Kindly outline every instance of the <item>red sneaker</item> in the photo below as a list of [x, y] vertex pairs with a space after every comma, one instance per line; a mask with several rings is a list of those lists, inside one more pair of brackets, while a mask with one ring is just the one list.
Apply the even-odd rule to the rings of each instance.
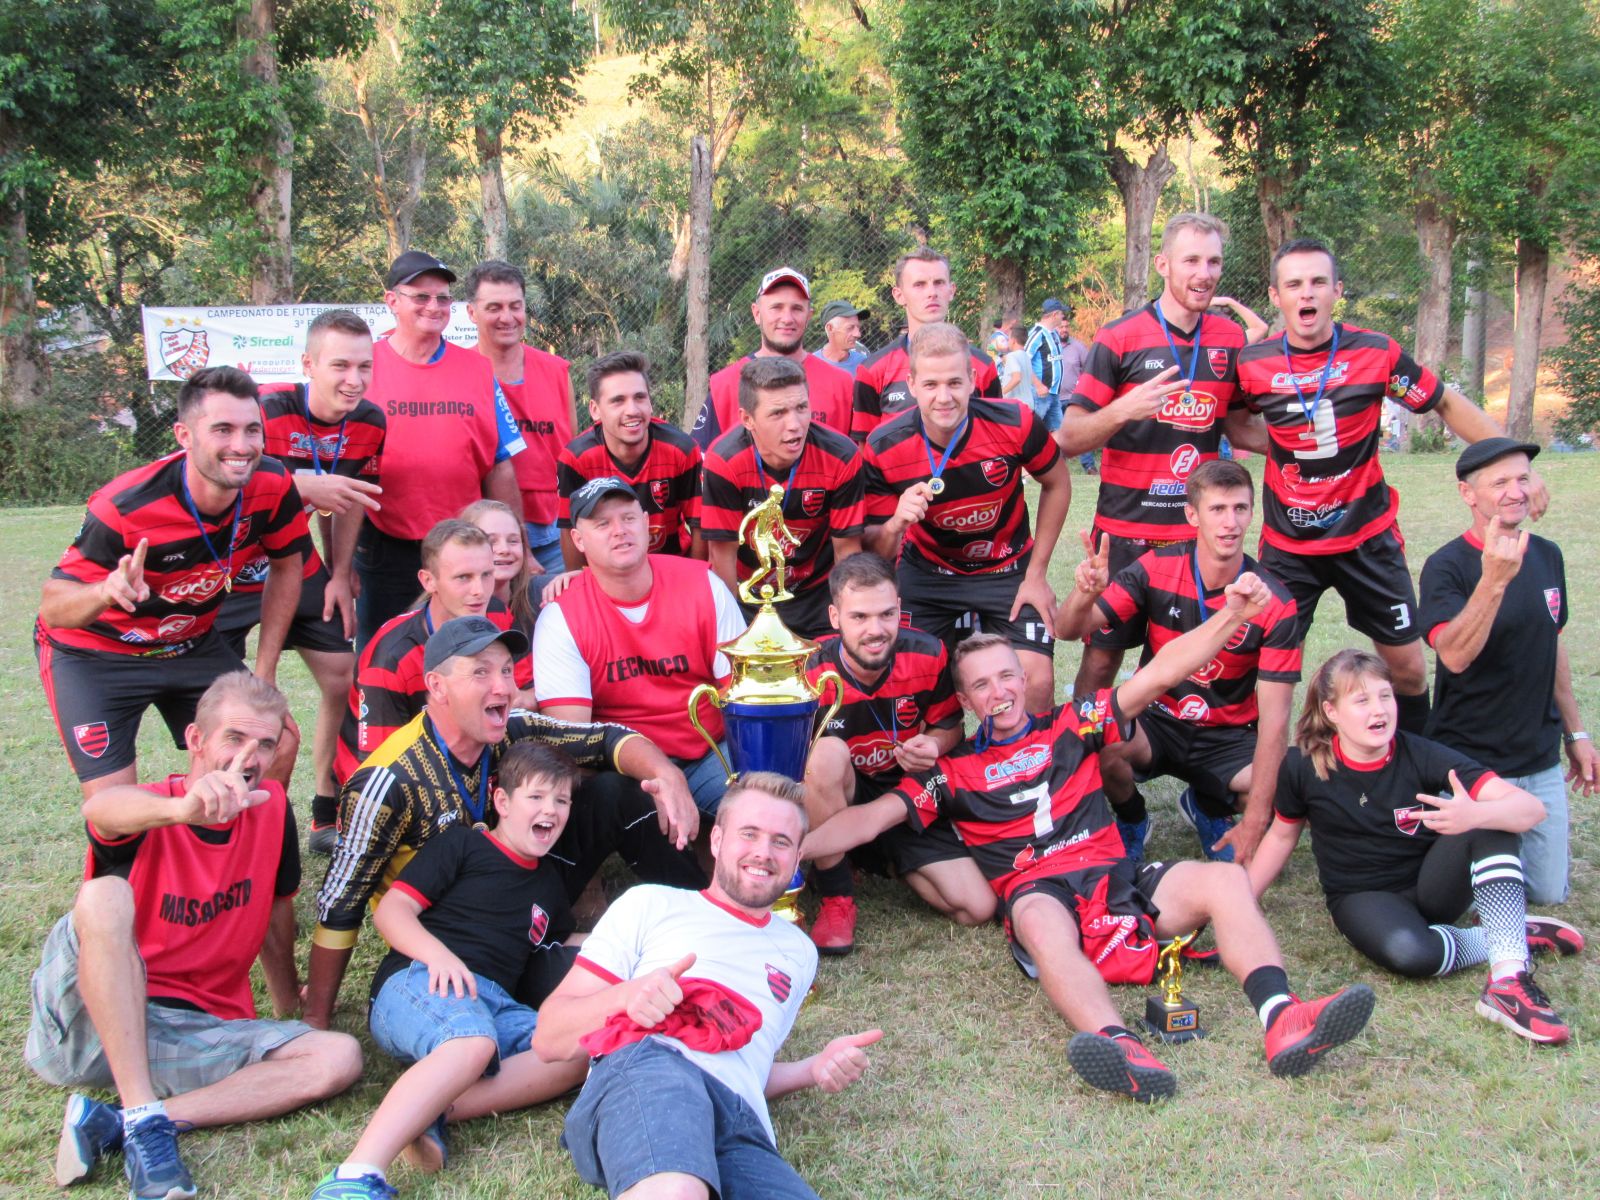
[[820, 898], [820, 906], [811, 928], [810, 935], [820, 954], [832, 956], [843, 956], [852, 953], [857, 915], [857, 907], [854, 898], [849, 896], [825, 896]]
[[1580, 953], [1586, 946], [1585, 938], [1574, 926], [1553, 917], [1529, 915], [1526, 920], [1526, 938], [1530, 952], [1536, 953], [1545, 952], [1558, 954], [1564, 957]]
[[1570, 1038], [1570, 1029], [1552, 1007], [1548, 998], [1533, 980], [1532, 975], [1525, 971], [1498, 981], [1490, 979], [1476, 1005], [1477, 1012], [1487, 1019], [1503, 1025], [1521, 1037], [1543, 1044], [1562, 1044]]
[[1299, 1077], [1309, 1072], [1323, 1053], [1352, 1039], [1364, 1028], [1373, 1010], [1376, 996], [1368, 985], [1355, 984], [1320, 1000], [1303, 1001], [1295, 997], [1265, 1033], [1265, 1051], [1272, 1074], [1282, 1077]]
[[1085, 1082], [1096, 1088], [1128, 1096], [1137, 1102], [1148, 1103], [1174, 1096], [1177, 1087], [1175, 1075], [1137, 1039], [1131, 1036], [1110, 1037], [1097, 1033], [1081, 1032], [1074, 1035], [1068, 1046], [1068, 1061]]

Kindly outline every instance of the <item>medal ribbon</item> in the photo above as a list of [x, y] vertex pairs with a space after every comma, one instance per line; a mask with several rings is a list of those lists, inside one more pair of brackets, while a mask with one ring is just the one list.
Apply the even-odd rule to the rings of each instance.
[[[1184, 394], [1188, 394], [1192, 391], [1202, 353], [1201, 333], [1204, 319], [1202, 314], [1201, 321], [1196, 325], [1192, 347], [1193, 354], [1189, 365]], [[1153, 306], [1156, 317], [1174, 359], [1175, 365], [1182, 369], [1183, 361], [1160, 307], [1159, 300]]]
[[189, 489], [185, 465], [180, 474], [181, 496], [215, 565], [224, 570], [224, 591], [232, 592], [234, 545], [237, 536], [241, 517], [243, 500], [243, 488], [239, 489], [235, 502], [229, 541], [228, 559], [225, 567], [220, 556], [215, 549]]
[[1321, 371], [1317, 388], [1314, 396], [1308, 407], [1304, 394], [1299, 386], [1291, 356], [1287, 334], [1283, 335], [1283, 350], [1288, 372], [1289, 380], [1297, 397], [1302, 413], [1309, 426], [1315, 424], [1314, 418], [1328, 384], [1339, 346], [1339, 327], [1336, 322], [1332, 328], [1331, 344], [1327, 359]]
[[[791, 466], [787, 480], [784, 486], [784, 501], [787, 502], [787, 497], [792, 486], [800, 463], [804, 456], [804, 446], [802, 451]], [[765, 466], [759, 451], [755, 446], [752, 438], [752, 449], [759, 474], [764, 482], [771, 474]]]
[[336, 472], [345, 442], [345, 434], [348, 421], [348, 416], [340, 420], [336, 446], [326, 473], [321, 463], [317, 437], [309, 404], [308, 389], [302, 392], [302, 406], [306, 421], [315, 475], [332, 474]]
[[[1205, 619], [1207, 613], [1206, 596], [1206, 588], [1203, 581], [1200, 565], [1198, 559], [1198, 538], [1191, 559], [1197, 597], [1199, 602], [1202, 619]], [[1243, 574], [1243, 558], [1235, 575], [1235, 581]]]
[[1010, 736], [1000, 739], [995, 739], [992, 732], [993, 718], [988, 716], [982, 721], [974, 739], [974, 746], [980, 753], [990, 748], [1009, 745], [1027, 736], [1034, 730], [1034, 718], [1029, 714], [1022, 729]]
[[428, 730], [441, 751], [456, 791], [475, 826], [484, 824], [484, 816], [487, 808], [489, 771], [491, 750], [487, 745], [481, 752], [478, 767], [479, 775], [476, 802], [455, 764], [454, 758], [447, 745], [439, 734], [430, 717], [425, 717]]
[[962, 423], [957, 428], [936, 465], [932, 446], [919, 417], [919, 425], [930, 469], [932, 489], [936, 495], [944, 490], [942, 475], [953, 452], [966, 432], [971, 416], [964, 417]]

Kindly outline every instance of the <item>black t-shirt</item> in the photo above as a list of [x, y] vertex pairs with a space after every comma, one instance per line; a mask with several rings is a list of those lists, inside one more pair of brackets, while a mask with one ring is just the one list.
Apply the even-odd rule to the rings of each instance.
[[[1561, 721], [1553, 696], [1559, 636], [1568, 619], [1563, 557], [1558, 545], [1531, 535], [1522, 565], [1505, 590], [1484, 647], [1464, 672], [1457, 674], [1438, 661], [1433, 706], [1425, 734], [1468, 755], [1506, 776], [1526, 776], [1559, 764]], [[1461, 613], [1482, 576], [1482, 541], [1470, 531], [1442, 547], [1427, 559], [1421, 574], [1421, 623], [1430, 646], [1441, 628]]]
[[1278, 818], [1295, 823], [1309, 820], [1314, 854], [1322, 887], [1329, 902], [1341, 896], [1362, 891], [1400, 892], [1415, 886], [1422, 859], [1438, 836], [1419, 820], [1429, 807], [1417, 799], [1418, 794], [1448, 794], [1451, 790], [1448, 774], [1453, 769], [1468, 792], [1476, 797], [1483, 784], [1496, 775], [1459, 752], [1400, 731], [1387, 758], [1378, 763], [1354, 765], [1340, 753], [1335, 739], [1335, 762], [1327, 780], [1319, 779], [1309, 757], [1291, 746], [1280, 768], [1275, 808]]
[[[430, 839], [406, 865], [392, 886], [423, 905], [419, 923], [462, 960], [467, 967], [513, 993], [532, 955], [554, 951], [575, 928], [563, 880], [554, 865], [514, 855], [491, 832], [476, 830], [457, 822]], [[377, 968], [370, 992], [374, 997], [392, 974], [410, 965], [411, 958], [392, 948]]]

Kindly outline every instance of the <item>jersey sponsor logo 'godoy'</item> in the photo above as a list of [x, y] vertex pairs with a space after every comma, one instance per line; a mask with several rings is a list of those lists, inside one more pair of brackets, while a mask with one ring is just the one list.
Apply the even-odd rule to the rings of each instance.
[[1175, 393], [1169, 396], [1156, 415], [1156, 420], [1183, 429], [1195, 431], [1207, 431], [1214, 425], [1217, 402], [1216, 398], [1202, 391]]
[[932, 516], [932, 523], [940, 528], [954, 532], [981, 530], [993, 527], [998, 519], [1003, 505], [999, 499], [985, 498], [963, 504], [947, 506]]
[[881, 733], [850, 740], [850, 751], [853, 766], [861, 773], [870, 775], [880, 773], [887, 769], [894, 760], [894, 741], [886, 734]]
[[213, 568], [202, 568], [197, 573], [185, 576], [162, 587], [158, 593], [161, 599], [171, 603], [184, 603], [202, 606], [223, 589], [227, 576], [226, 572]]

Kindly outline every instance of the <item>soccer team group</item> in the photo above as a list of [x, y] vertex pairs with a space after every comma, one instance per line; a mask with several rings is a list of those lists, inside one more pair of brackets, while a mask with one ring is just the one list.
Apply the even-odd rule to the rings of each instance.
[[[365, 1000], [372, 1043], [405, 1067], [341, 1162], [308, 1189], [316, 1200], [393, 1197], [392, 1164], [441, 1169], [451, 1124], [576, 1093], [561, 1139], [582, 1179], [627, 1198], [814, 1196], [777, 1150], [767, 1100], [809, 1087], [838, 1092], [861, 1078], [879, 1029], [848, 1031], [797, 1062], [777, 1059], [823, 955], [854, 949], [856, 869], [885, 873], [960, 924], [994, 923], [1071, 1031], [1066, 1060], [1087, 1085], [1147, 1102], [1175, 1095], [1175, 1076], [1122, 1018], [1108, 984], [1151, 982], [1164, 942], [1208, 929], [1216, 949], [1183, 952], [1232, 973], [1262, 1022], [1269, 1072], [1299, 1077], [1366, 1026], [1375, 994], [1360, 982], [1317, 1000], [1297, 997], [1260, 902], [1307, 827], [1332, 922], [1376, 966], [1410, 977], [1486, 968], [1478, 1013], [1537, 1043], [1563, 1043], [1570, 1031], [1533, 978], [1530, 955], [1583, 950], [1573, 926], [1526, 910], [1568, 897], [1567, 790], [1600, 787], [1560, 636], [1569, 616], [1560, 549], [1527, 530], [1549, 502], [1533, 456], [1388, 337], [1333, 320], [1342, 289], [1334, 252], [1313, 240], [1286, 243], [1270, 266], [1281, 333], [1215, 313], [1226, 229], [1206, 214], [1179, 214], [1163, 230], [1158, 298], [1101, 328], [1072, 381], [1053, 301], [1034, 336], [1033, 403], [1002, 397], [995, 364], [945, 319], [954, 291], [948, 260], [923, 248], [895, 265], [905, 333], [873, 354], [856, 348], [861, 312], [839, 300], [823, 308], [829, 345], [807, 352], [811, 283], [786, 266], [761, 279], [752, 309], [761, 349], [717, 373], [693, 435], [655, 417], [648, 361], [620, 350], [588, 367], [589, 429], [577, 437], [567, 363], [527, 344], [523, 277], [509, 263], [481, 263], [463, 281], [477, 349], [445, 341], [457, 274], [427, 253], [401, 254], [386, 280], [394, 331], [377, 342], [353, 312], [325, 311], [307, 329], [303, 385], [264, 388], [233, 367], [201, 368], [179, 390], [175, 453], [106, 483], [42, 592], [36, 638], [41, 681], [83, 793], [88, 865], [75, 906], [50, 930], [33, 983], [27, 1063], [68, 1096], [55, 1167], [64, 1186], [120, 1153], [134, 1200], [195, 1196], [178, 1133], [265, 1118], [338, 1094], [361, 1075], [359, 1042], [328, 1027], [365, 913], [388, 945]], [[798, 780], [755, 771], [732, 778], [685, 718], [691, 690], [729, 677], [723, 645], [753, 616], [736, 589], [759, 565], [740, 522], [781, 488], [791, 630], [821, 642], [809, 670], [840, 674], [844, 695]], [[1417, 598], [1378, 454], [1384, 401], [1439, 415], [1467, 445], [1455, 465], [1464, 532], [1428, 557]], [[302, 844], [286, 791], [302, 734], [274, 680], [284, 650], [300, 653], [318, 686], [308, 851], [328, 858], [302, 987], [293, 910]], [[1066, 596], [1048, 578], [1070, 503], [1069, 458], [1102, 449], [1099, 500]], [[1179, 809], [1200, 837], [1193, 861], [1146, 861], [1144, 780], [1182, 779]], [[1306, 629], [1330, 588], [1372, 650], [1343, 649], [1313, 671], [1298, 719], [1290, 714]], [[141, 784], [134, 741], [152, 705], [190, 758], [187, 772]], [[1245, 554], [1257, 489], [1230, 449], [1264, 456], [1262, 557]], [[640, 881], [605, 907], [594, 876], [615, 853]], [[772, 913], [807, 863], [809, 929]], [[1057, 687], [1056, 640], [1082, 643], [1076, 679]], [[249, 969], [259, 959], [276, 1019], [257, 1018]], [[1437, 653], [1431, 703], [1422, 640]]]

